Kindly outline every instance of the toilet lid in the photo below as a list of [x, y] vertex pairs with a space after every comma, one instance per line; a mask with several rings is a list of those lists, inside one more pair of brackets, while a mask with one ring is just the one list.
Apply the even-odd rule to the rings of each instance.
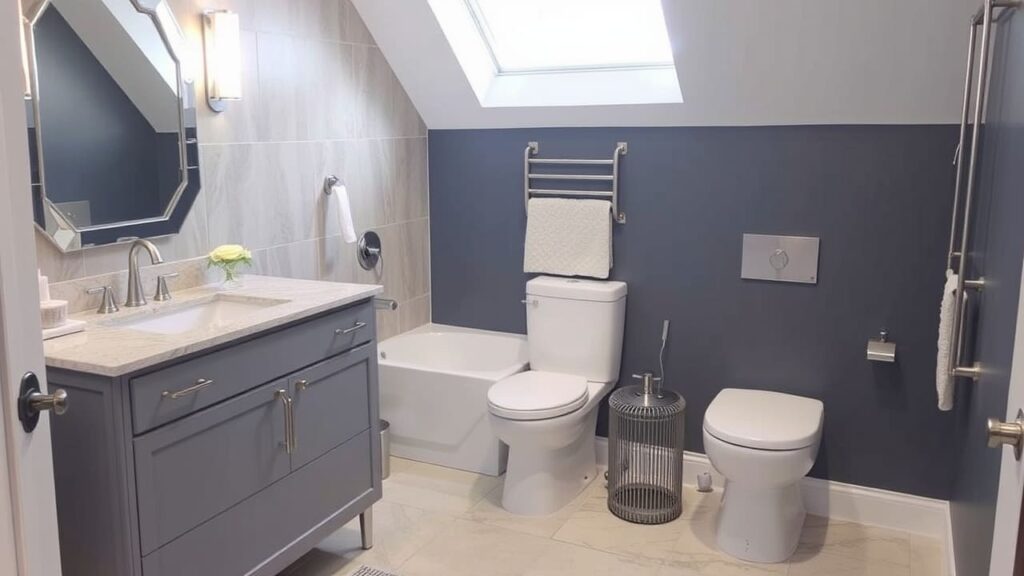
[[536, 420], [556, 417], [578, 410], [587, 402], [587, 380], [582, 376], [540, 371], [525, 371], [502, 380], [491, 386], [488, 392], [488, 401], [491, 413], [501, 417], [518, 420]]
[[823, 419], [823, 404], [819, 400], [776, 392], [739, 389], [723, 389], [710, 404], [705, 414], [704, 427], [707, 432], [723, 441], [743, 447], [771, 450], [792, 450], [806, 447], [815, 443], [819, 438]]

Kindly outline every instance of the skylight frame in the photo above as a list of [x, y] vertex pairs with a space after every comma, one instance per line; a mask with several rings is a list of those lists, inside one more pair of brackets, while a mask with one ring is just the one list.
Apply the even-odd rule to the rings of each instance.
[[578, 72], [595, 72], [675, 69], [674, 55], [664, 62], [638, 62], [634, 63], [624, 62], [613, 63], [604, 65], [598, 64], [516, 68], [503, 67], [495, 51], [496, 40], [485, 15], [477, 0], [463, 0], [474, 24], [487, 51], [497, 76], [540, 74], [552, 74]]

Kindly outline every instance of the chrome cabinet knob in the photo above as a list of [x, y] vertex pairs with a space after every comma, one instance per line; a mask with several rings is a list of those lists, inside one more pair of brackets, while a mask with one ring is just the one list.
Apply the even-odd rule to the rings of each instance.
[[1013, 422], [1004, 422], [994, 418], [987, 419], [987, 440], [988, 446], [993, 448], [1001, 446], [1012, 446], [1017, 460], [1021, 460], [1022, 450], [1024, 446], [1024, 421], [1019, 419]]
[[43, 394], [37, 392], [29, 395], [28, 400], [30, 408], [36, 412], [52, 410], [55, 415], [62, 415], [67, 411], [68, 403], [68, 395], [66, 391], [62, 389], [56, 389], [53, 394]]

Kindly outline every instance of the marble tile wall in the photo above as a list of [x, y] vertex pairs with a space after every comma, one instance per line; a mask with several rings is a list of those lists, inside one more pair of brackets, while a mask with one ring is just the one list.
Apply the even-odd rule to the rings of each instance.
[[[253, 273], [323, 280], [382, 283], [387, 297], [400, 301], [399, 311], [377, 313], [382, 338], [430, 321], [429, 234], [426, 127], [349, 0], [169, 0], [187, 39], [196, 83], [203, 188], [180, 234], [155, 240], [165, 259], [188, 271], [178, 288], [204, 277], [195, 272], [207, 252], [221, 243], [242, 243], [254, 252]], [[242, 30], [244, 98], [217, 115], [206, 106], [202, 75], [201, 12], [224, 8], [239, 12]], [[61, 255], [40, 235], [35, 243], [40, 266], [53, 282], [69, 281], [55, 291], [70, 296], [86, 287], [111, 282], [121, 287], [127, 263], [127, 246], [115, 245]], [[365, 273], [356, 262], [354, 245], [343, 244], [336, 220], [336, 200], [321, 194], [323, 179], [331, 173], [340, 177], [349, 189], [357, 232], [373, 229], [381, 236], [384, 249], [384, 269]], [[72, 298], [79, 309], [93, 305], [89, 298]]]

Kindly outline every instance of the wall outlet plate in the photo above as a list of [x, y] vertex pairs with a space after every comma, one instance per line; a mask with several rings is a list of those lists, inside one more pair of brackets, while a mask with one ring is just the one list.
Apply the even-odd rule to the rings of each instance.
[[819, 249], [819, 238], [815, 237], [782, 236], [774, 235], [744, 234], [741, 269], [741, 278], [747, 279], [816, 284], [818, 277], [817, 273]]

